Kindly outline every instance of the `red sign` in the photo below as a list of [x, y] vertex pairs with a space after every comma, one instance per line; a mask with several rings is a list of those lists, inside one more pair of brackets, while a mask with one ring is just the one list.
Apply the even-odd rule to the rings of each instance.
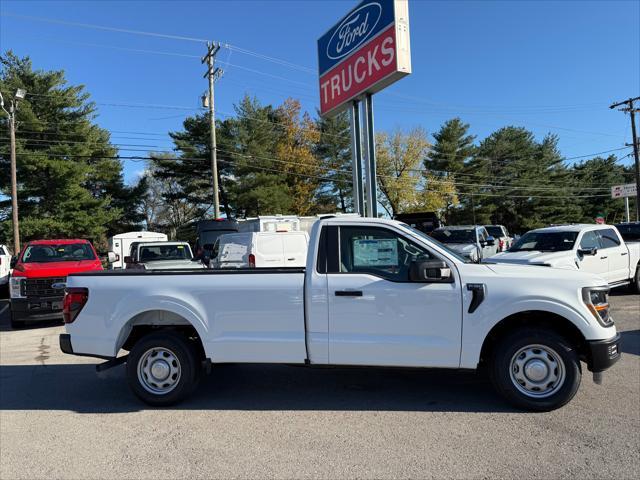
[[396, 50], [395, 25], [393, 25], [357, 52], [331, 70], [320, 77], [320, 95], [321, 113], [324, 114], [347, 101], [365, 92], [371, 87], [396, 71]]

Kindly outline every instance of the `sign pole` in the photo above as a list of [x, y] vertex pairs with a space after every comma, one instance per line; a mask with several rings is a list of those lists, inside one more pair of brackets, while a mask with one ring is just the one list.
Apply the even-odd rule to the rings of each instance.
[[363, 102], [364, 112], [364, 130], [366, 161], [365, 165], [366, 169], [366, 196], [367, 216], [377, 218], [377, 184], [375, 142], [372, 95], [367, 93]]
[[630, 220], [630, 216], [629, 201], [629, 197], [624, 197], [625, 207], [626, 216], [626, 220], [629, 224]]
[[364, 217], [364, 195], [362, 181], [362, 150], [359, 106], [358, 101], [353, 101], [350, 108], [350, 119], [351, 123], [350, 128], [352, 147], [352, 191], [354, 212]]

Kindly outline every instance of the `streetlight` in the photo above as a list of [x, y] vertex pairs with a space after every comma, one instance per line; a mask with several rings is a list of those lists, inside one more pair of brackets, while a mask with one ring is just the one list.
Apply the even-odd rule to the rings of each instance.
[[11, 192], [12, 204], [12, 219], [14, 252], [18, 254], [20, 250], [19, 224], [18, 215], [17, 188], [16, 159], [15, 121], [15, 114], [17, 109], [18, 101], [24, 99], [26, 95], [26, 89], [18, 88], [15, 94], [15, 99], [10, 102], [9, 112], [4, 108], [4, 100], [0, 91], [0, 107], [8, 116], [9, 121], [10, 145]]

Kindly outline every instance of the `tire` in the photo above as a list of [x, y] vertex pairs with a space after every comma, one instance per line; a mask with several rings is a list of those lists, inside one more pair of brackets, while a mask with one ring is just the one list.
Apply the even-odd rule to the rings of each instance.
[[640, 294], [640, 265], [638, 265], [636, 269], [634, 277], [630, 280], [629, 289], [631, 293], [633, 293]]
[[549, 411], [562, 407], [572, 399], [580, 386], [581, 378], [581, 367], [576, 348], [563, 337], [550, 329], [525, 327], [513, 331], [498, 341], [489, 364], [489, 375], [496, 391], [512, 404], [522, 409], [534, 411]]
[[154, 333], [142, 337], [133, 347], [127, 360], [126, 369], [128, 382], [134, 394], [144, 402], [153, 406], [166, 406], [178, 403], [188, 396], [195, 388], [199, 381], [201, 368], [195, 347], [184, 336], [174, 333]]

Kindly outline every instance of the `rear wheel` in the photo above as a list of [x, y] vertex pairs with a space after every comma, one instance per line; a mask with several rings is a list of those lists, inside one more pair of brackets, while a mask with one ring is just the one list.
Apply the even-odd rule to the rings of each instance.
[[567, 404], [577, 392], [581, 379], [580, 362], [575, 348], [563, 337], [549, 329], [523, 328], [514, 331], [502, 338], [495, 348], [489, 368], [490, 378], [497, 391], [511, 403], [520, 408], [536, 411], [549, 411]]
[[146, 403], [156, 406], [164, 406], [174, 404], [182, 400], [191, 393], [198, 383], [200, 374], [200, 367], [195, 347], [183, 336], [173, 333], [153, 333], [143, 337], [136, 343], [131, 351], [127, 360], [127, 375], [130, 387], [137, 396]]

